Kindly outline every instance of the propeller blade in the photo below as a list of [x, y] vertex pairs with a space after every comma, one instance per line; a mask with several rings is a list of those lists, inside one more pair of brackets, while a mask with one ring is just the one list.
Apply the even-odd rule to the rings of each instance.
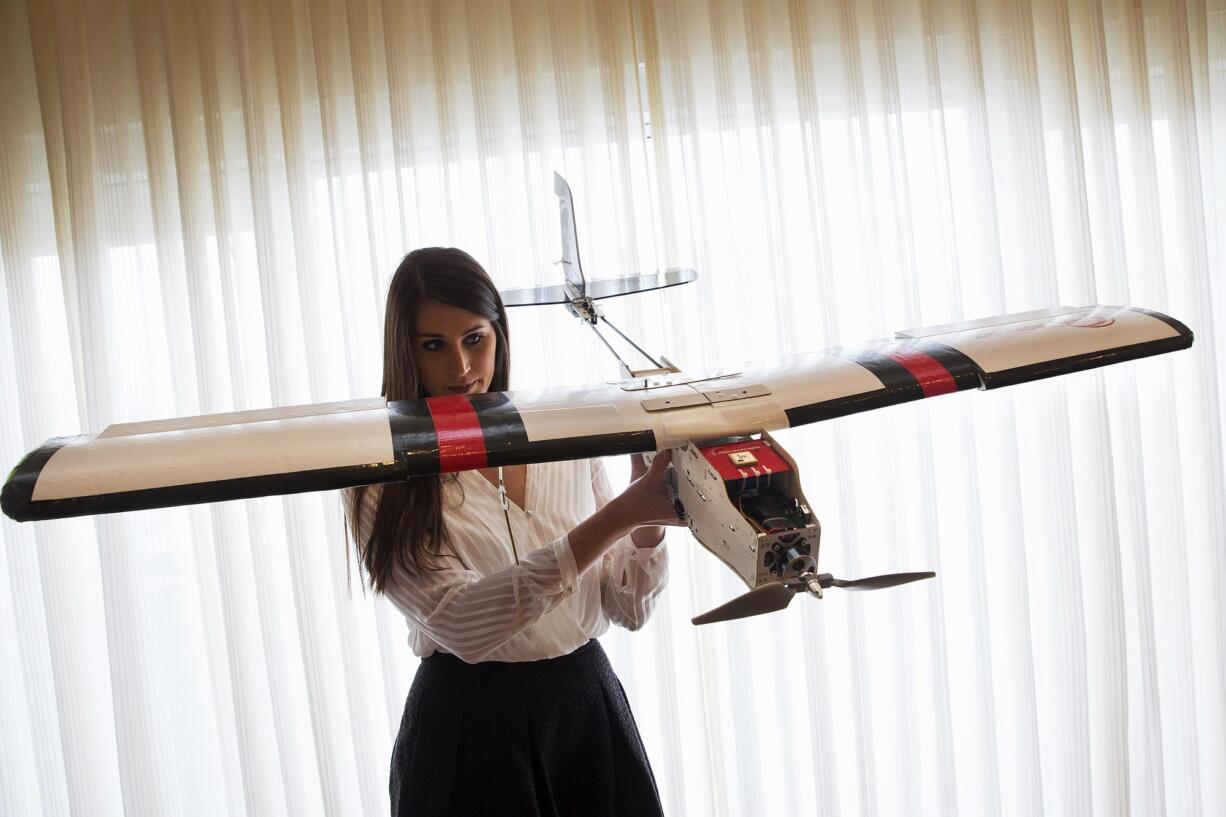
[[785, 609], [795, 595], [795, 591], [782, 583], [776, 582], [758, 587], [722, 605], [692, 619], [693, 624], [698, 625], [747, 617]]
[[924, 572], [895, 573], [849, 580], [831, 578], [831, 586], [852, 590], [869, 590], [882, 589], [916, 581], [935, 577], [935, 573], [930, 571]]

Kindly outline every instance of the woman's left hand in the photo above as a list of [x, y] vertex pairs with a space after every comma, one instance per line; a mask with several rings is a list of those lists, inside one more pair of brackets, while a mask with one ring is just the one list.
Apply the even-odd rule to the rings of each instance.
[[664, 538], [664, 526], [681, 526], [686, 523], [677, 516], [674, 504], [666, 482], [666, 475], [671, 459], [671, 450], [665, 450], [656, 455], [649, 468], [640, 454], [632, 455], [632, 482], [625, 493], [634, 497], [638, 517], [642, 520], [639, 527], [632, 533], [632, 541], [640, 548], [655, 547]]

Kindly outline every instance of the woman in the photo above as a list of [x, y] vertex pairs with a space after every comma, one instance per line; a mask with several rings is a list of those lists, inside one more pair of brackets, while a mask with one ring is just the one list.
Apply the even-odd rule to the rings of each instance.
[[[390, 787], [392, 814], [660, 814], [655, 782], [624, 693], [596, 639], [613, 622], [633, 630], [644, 624], [667, 577], [662, 524], [678, 524], [663, 483], [668, 453], [658, 456], [649, 470], [635, 455], [630, 487], [614, 497], [599, 460], [485, 469], [346, 491], [350, 535], [367, 580], [406, 616], [412, 650], [423, 659], [410, 690], [392, 757]], [[506, 313], [493, 283], [475, 259], [456, 249], [428, 248], [409, 253], [397, 269], [389, 289], [385, 321], [384, 394], [390, 401], [507, 390], [510, 354]]]

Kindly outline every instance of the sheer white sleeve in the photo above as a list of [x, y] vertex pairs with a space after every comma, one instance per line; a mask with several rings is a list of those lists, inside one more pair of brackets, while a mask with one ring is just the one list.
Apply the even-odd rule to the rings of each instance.
[[[397, 567], [383, 592], [406, 617], [412, 626], [419, 629], [442, 648], [469, 663], [480, 661], [559, 604], [574, 592], [578, 580], [576, 563], [565, 535], [543, 547], [535, 549], [520, 557], [519, 563], [484, 576], [468, 569], [446, 567], [410, 575]], [[377, 485], [364, 493], [359, 532], [363, 537], [369, 534], [379, 493]], [[352, 496], [349, 490], [342, 492], [347, 513], [352, 513]]]
[[[663, 539], [656, 547], [638, 549], [628, 535], [617, 541], [606, 553], [600, 563], [601, 604], [606, 617], [612, 622], [629, 630], [637, 630], [645, 624], [654, 608], [655, 599], [668, 582], [668, 555]], [[602, 507], [614, 497], [602, 460], [594, 459], [590, 461], [593, 490], [598, 508]]]

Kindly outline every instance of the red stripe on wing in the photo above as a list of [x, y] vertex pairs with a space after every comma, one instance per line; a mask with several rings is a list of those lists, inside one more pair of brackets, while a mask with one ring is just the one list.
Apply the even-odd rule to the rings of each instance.
[[466, 395], [425, 398], [432, 417], [438, 439], [440, 472], [444, 473], [482, 468], [487, 466], [487, 452], [484, 438], [477, 414]]
[[907, 346], [890, 346], [879, 350], [907, 369], [919, 384], [926, 398], [957, 391], [956, 381], [948, 369], [934, 357]]

